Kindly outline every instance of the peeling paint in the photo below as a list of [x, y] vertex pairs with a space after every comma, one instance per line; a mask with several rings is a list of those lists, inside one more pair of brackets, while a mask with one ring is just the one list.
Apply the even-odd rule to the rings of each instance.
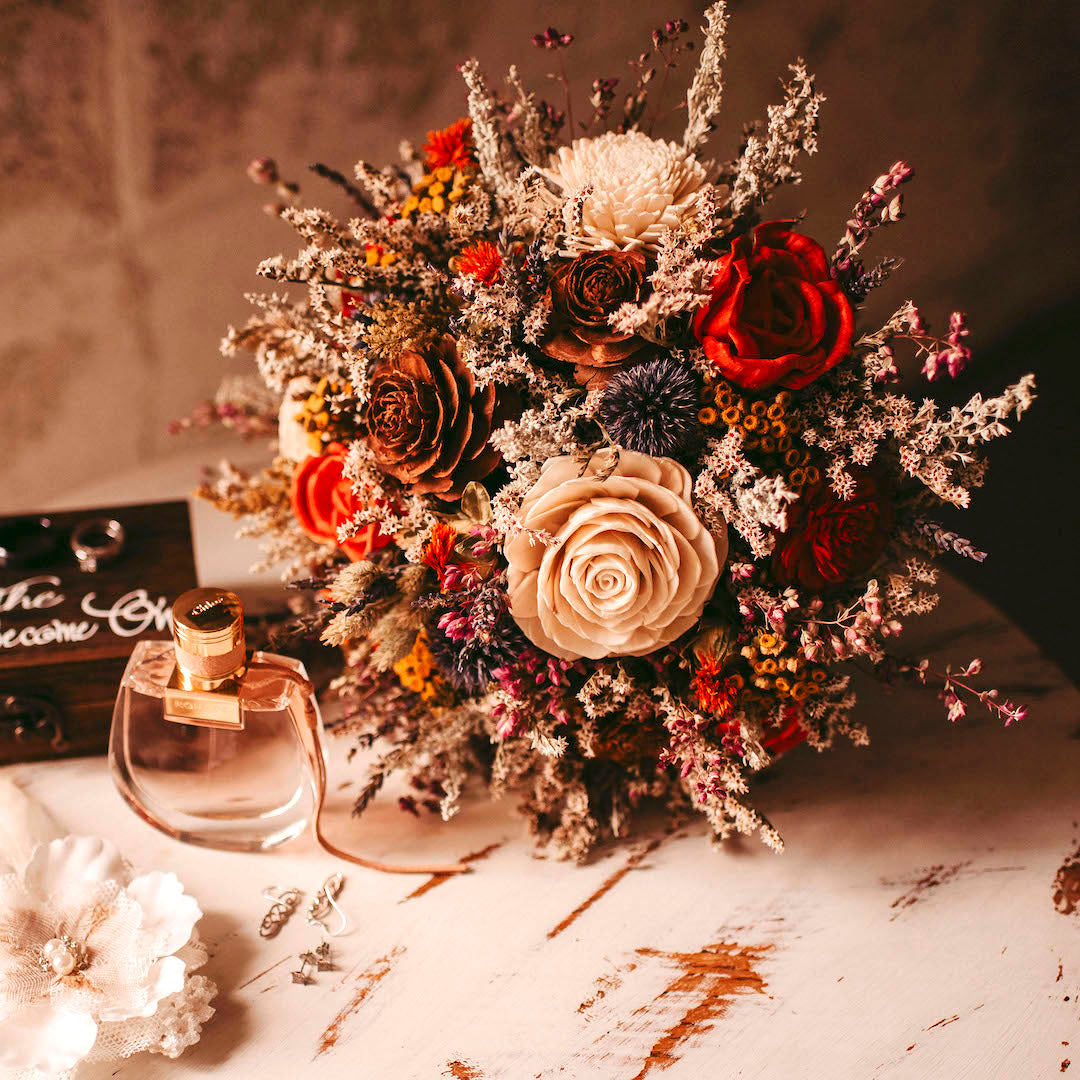
[[1076, 914], [1080, 909], [1080, 848], [1059, 867], [1053, 883], [1052, 901], [1056, 910], [1064, 915]]
[[360, 973], [354, 980], [356, 987], [349, 1001], [338, 1013], [322, 1034], [320, 1044], [313, 1060], [332, 1049], [337, 1043], [345, 1022], [357, 1012], [371, 992], [391, 970], [394, 961], [406, 951], [404, 946], [397, 946], [387, 954], [377, 959], [371, 966]]
[[576, 1012], [583, 1015], [587, 1015], [594, 1005], [605, 997], [607, 993], [618, 988], [622, 983], [622, 975], [633, 971], [637, 966], [635, 962], [631, 962], [621, 968], [617, 968], [610, 974], [601, 976], [595, 981], [593, 993], [579, 1005]]
[[897, 919], [904, 911], [926, 899], [928, 894], [941, 886], [952, 882], [961, 877], [968, 876], [979, 876], [990, 873], [1017, 872], [1024, 870], [1022, 866], [1007, 866], [973, 867], [971, 859], [949, 866], [938, 864], [916, 871], [916, 875], [905, 881], [882, 880], [882, 885], [908, 884], [908, 890], [895, 899], [890, 905], [894, 912], [889, 921]]
[[[451, 873], [436, 873], [400, 901], [401, 903], [421, 896], [458, 875]], [[458, 861], [462, 863], [469, 863], [481, 860], [487, 857], [493, 852], [502, 846], [505, 841], [498, 841], [482, 849], [464, 856]]]
[[552, 939], [564, 931], [582, 914], [614, 887], [628, 873], [638, 867], [641, 862], [662, 843], [663, 837], [655, 839], [630, 856], [622, 867], [607, 878], [599, 888], [547, 933], [547, 939]]
[[924, 899], [927, 893], [953, 880], [965, 869], [971, 865], [970, 860], [947, 867], [942, 864], [932, 866], [925, 870], [919, 878], [913, 882], [910, 889], [895, 899], [890, 906], [895, 912], [891, 919], [897, 918], [903, 911]]
[[482, 1080], [483, 1074], [479, 1068], [471, 1063], [459, 1060], [455, 1060], [447, 1063], [447, 1068], [450, 1072], [444, 1072], [443, 1076], [450, 1076], [458, 1080]]
[[715, 1021], [723, 1016], [734, 997], [746, 994], [764, 994], [767, 984], [755, 967], [771, 949], [772, 945], [741, 947], [734, 943], [717, 943], [694, 953], [672, 953], [646, 948], [636, 949], [638, 956], [658, 958], [677, 967], [680, 972], [650, 1004], [635, 1011], [634, 1017], [675, 1010], [680, 1016], [655, 1041], [634, 1080], [641, 1080], [655, 1069], [665, 1069], [678, 1060], [677, 1050], [684, 1042], [711, 1029]]
[[924, 1030], [929, 1031], [939, 1027], [943, 1027], [955, 1022], [959, 1019], [959, 1015], [957, 1014], [947, 1018], [942, 1018]]

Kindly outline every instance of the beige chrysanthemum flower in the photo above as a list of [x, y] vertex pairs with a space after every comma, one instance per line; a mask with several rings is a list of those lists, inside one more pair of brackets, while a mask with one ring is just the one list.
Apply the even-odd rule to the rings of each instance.
[[696, 206], [698, 194], [706, 182], [706, 171], [698, 159], [675, 143], [652, 139], [640, 132], [607, 133], [598, 137], [575, 140], [570, 147], [561, 147], [547, 168], [539, 171], [558, 189], [562, 198], [570, 199], [592, 187], [583, 205], [579, 231], [566, 239], [566, 253], [571, 255], [590, 250], [657, 250], [663, 232], [677, 226]]

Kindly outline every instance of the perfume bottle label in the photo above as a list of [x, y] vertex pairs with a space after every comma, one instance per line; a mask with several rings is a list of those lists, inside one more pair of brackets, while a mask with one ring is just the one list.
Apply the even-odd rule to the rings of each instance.
[[190, 689], [181, 685], [179, 669], [175, 667], [164, 692], [164, 715], [167, 720], [187, 725], [243, 730], [244, 720], [239, 698], [239, 683], [234, 679], [229, 679], [213, 690]]

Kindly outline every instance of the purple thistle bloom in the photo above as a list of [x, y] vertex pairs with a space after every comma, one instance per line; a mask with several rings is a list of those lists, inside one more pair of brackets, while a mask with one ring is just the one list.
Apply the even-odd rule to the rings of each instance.
[[701, 428], [698, 418], [700, 379], [693, 369], [666, 355], [643, 363], [615, 375], [607, 385], [598, 410], [598, 418], [613, 441], [620, 447], [654, 456], [680, 457], [690, 454], [700, 444]]
[[483, 651], [478, 653], [474, 650], [472, 658], [467, 660], [459, 650], [459, 645], [436, 627], [429, 632], [429, 649], [433, 660], [440, 673], [454, 689], [470, 697], [478, 696], [484, 693], [493, 678], [491, 672], [501, 664], [501, 657], [498, 664]]

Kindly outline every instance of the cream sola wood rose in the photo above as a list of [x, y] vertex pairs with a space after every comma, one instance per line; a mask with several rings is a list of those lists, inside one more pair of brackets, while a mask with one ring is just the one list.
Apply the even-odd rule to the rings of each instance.
[[[716, 539], [697, 517], [690, 504], [692, 481], [688, 471], [671, 459], [623, 451], [613, 466], [610, 454], [595, 454], [585, 471], [570, 455], [550, 459], [522, 503], [518, 519], [524, 530], [505, 545], [511, 612], [519, 627], [539, 649], [563, 659], [645, 655], [671, 642], [695, 625], [714, 589], [727, 552], [727, 538]], [[551, 534], [556, 543], [544, 544], [534, 533]]]

